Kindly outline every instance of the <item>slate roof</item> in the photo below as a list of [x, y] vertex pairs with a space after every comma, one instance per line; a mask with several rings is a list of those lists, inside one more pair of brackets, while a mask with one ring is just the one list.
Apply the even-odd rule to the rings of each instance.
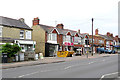
[[109, 36], [100, 34], [97, 34], [100, 36], [106, 39], [107, 40], [113, 40], [113, 38]]
[[28, 25], [23, 22], [19, 20], [14, 19], [1, 16], [0, 17], [0, 25], [11, 27], [15, 28], [19, 28], [32, 30]]
[[[54, 27], [41, 24], [39, 24], [39, 26], [49, 33], [54, 29], [58, 29], [56, 30], [61, 34], [66, 35], [67, 32], [70, 32], [73, 37], [77, 32], [77, 31], [66, 29], [62, 29]], [[79, 33], [79, 35], [80, 35], [80, 34]]]

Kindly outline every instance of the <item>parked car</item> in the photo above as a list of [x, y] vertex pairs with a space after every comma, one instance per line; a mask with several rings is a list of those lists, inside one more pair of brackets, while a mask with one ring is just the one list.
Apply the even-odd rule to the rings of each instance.
[[113, 53], [114, 55], [115, 51], [116, 50], [110, 50], [103, 48], [97, 48], [97, 53], [101, 53], [99, 54], [104, 53], [109, 53], [109, 54]]

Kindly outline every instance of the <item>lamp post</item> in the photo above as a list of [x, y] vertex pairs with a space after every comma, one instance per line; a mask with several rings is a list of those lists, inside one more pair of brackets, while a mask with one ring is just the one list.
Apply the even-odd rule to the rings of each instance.
[[93, 23], [94, 19], [92, 17], [92, 57], [93, 55]]

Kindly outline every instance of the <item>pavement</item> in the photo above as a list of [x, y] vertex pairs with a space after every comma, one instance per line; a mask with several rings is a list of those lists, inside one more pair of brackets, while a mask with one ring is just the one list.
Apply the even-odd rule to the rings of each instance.
[[[2, 69], [14, 68], [19, 67], [26, 66], [30, 66], [44, 64], [56, 63], [68, 61], [78, 60], [87, 59], [86, 55], [81, 55], [83, 56], [78, 56], [68, 57], [62, 58], [64, 57], [44, 57], [44, 59], [40, 59], [36, 61], [26, 61], [20, 62], [6, 63], [2, 63]], [[118, 55], [116, 54], [95, 54], [93, 56], [89, 55], [88, 56], [89, 60], [91, 58], [95, 58], [107, 56]]]
[[[96, 79], [91, 79], [94, 80], [104, 80], [104, 78], [115, 78], [119, 75], [117, 74], [118, 72], [118, 55], [109, 54], [106, 54], [102, 55], [94, 55], [93, 57], [89, 55], [89, 57], [87, 60], [86, 56], [75, 56], [68, 58], [45, 58], [45, 59], [50, 61], [51, 62], [50, 60], [57, 59], [61, 60], [65, 60], [65, 62], [61, 62], [57, 63], [58, 62], [48, 64], [36, 65], [32, 66], [28, 66], [18, 67], [14, 68], [2, 69], [2, 78], [16, 78], [14, 79], [19, 78], [24, 79], [29, 78], [29, 79], [32, 78], [31, 80], [33, 80], [33, 78], [63, 78], [98, 78]], [[84, 80], [84, 79], [80, 79], [80, 80]], [[115, 79], [111, 79], [109, 80], [113, 80]], [[90, 80], [88, 79], [86, 79], [86, 80]]]

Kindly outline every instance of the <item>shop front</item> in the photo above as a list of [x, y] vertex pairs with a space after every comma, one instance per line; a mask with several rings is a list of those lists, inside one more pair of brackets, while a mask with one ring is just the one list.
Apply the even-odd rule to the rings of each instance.
[[80, 51], [81, 54], [83, 54], [83, 45], [78, 44], [74, 44], [74, 52], [76, 52]]
[[73, 51], [74, 45], [74, 44], [69, 42], [65, 42], [63, 45], [63, 51]]
[[57, 54], [58, 48], [59, 50], [59, 44], [46, 43], [45, 46], [45, 57], [55, 57]]

